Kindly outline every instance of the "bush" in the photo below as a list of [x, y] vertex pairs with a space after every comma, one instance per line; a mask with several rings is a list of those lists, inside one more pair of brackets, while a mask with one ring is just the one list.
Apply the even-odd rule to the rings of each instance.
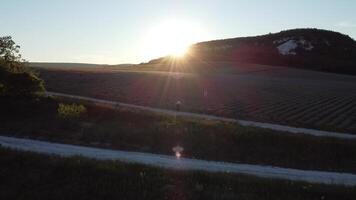
[[28, 98], [35, 97], [42, 95], [44, 93], [45, 89], [43, 81], [33, 74], [26, 72], [18, 73], [14, 73], [1, 69], [0, 70], [0, 96], [13, 97], [18, 97], [16, 98], [24, 97]]
[[85, 116], [87, 112], [87, 110], [83, 105], [73, 104], [64, 104], [60, 103], [58, 109], [58, 116], [62, 119], [67, 120], [78, 119]]

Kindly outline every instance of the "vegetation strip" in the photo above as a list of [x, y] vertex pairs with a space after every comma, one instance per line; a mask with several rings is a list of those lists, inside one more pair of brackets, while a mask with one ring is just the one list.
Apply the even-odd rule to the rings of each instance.
[[38, 141], [27, 139], [22, 139], [0, 136], [0, 144], [5, 147], [18, 150], [30, 151], [39, 153], [60, 155], [66, 157], [74, 156], [78, 155], [101, 160], [117, 160], [132, 163], [137, 163], [173, 169], [180, 170], [199, 170], [211, 172], [219, 172], [245, 174], [266, 178], [273, 178], [297, 181], [302, 181], [311, 183], [330, 184], [350, 186], [356, 186], [356, 175], [348, 173], [340, 173], [316, 171], [310, 171], [275, 167], [244, 164], [238, 164], [190, 159], [178, 159], [172, 156], [146, 153], [109, 150], [87, 147]]
[[183, 116], [201, 118], [213, 120], [219, 120], [229, 122], [236, 122], [243, 126], [250, 126], [286, 132], [296, 134], [304, 134], [316, 136], [321, 137], [330, 137], [344, 139], [356, 139], [356, 135], [348, 133], [342, 133], [325, 131], [303, 128], [299, 128], [281, 125], [275, 124], [257, 122], [242, 120], [233, 119], [224, 117], [220, 117], [211, 115], [183, 112], [178, 112], [170, 110], [136, 105], [105, 100], [75, 95], [71, 95], [67, 94], [52, 92], [47, 92], [48, 95], [58, 96], [62, 97], [66, 97], [83, 100], [99, 103], [108, 104], [117, 107], [119, 106], [132, 108], [161, 113], [170, 115], [179, 116]]
[[222, 173], [212, 173], [200, 171], [193, 171], [173, 170], [145, 165], [125, 163], [118, 161], [101, 161], [80, 157], [63, 158], [59, 156], [17, 151], [4, 148], [0, 148], [0, 161], [1, 171], [0, 175], [1, 199], [18, 199], [35, 200], [44, 199], [59, 200], [84, 199], [88, 200], [107, 199], [143, 199], [147, 200], [172, 199], [200, 200], [217, 199], [232, 199], [265, 200], [278, 199], [289, 200], [322, 199], [353, 200], [356, 195], [356, 187], [348, 187], [333, 185], [314, 184], [282, 180], [261, 178], [245, 175]]

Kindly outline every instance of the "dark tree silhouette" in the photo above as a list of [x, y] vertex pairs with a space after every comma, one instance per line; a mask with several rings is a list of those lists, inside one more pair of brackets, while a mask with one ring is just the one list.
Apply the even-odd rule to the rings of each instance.
[[4, 37], [0, 37], [0, 96], [4, 97], [17, 98], [22, 98], [20, 99], [28, 98], [35, 98], [41, 96], [45, 92], [44, 84], [42, 80], [38, 78], [37, 74], [33, 70], [28, 67], [26, 61], [21, 58], [21, 54], [19, 52], [20, 47], [12, 40], [11, 36]]

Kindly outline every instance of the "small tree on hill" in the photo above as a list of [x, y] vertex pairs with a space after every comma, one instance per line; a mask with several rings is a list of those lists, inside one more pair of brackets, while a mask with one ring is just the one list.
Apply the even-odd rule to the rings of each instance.
[[30, 98], [37, 97], [43, 94], [45, 90], [43, 80], [39, 79], [36, 73], [31, 69], [27, 65], [26, 61], [22, 59], [21, 55], [19, 52], [20, 46], [16, 45], [10, 36], [0, 37], [0, 96], [5, 97], [32, 97]]

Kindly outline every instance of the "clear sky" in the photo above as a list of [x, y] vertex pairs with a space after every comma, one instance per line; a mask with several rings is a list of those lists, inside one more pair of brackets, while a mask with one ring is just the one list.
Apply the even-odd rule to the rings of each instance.
[[67, 62], [102, 63], [112, 64], [123, 63], [136, 63], [143, 62], [166, 53], [174, 53], [188, 43], [212, 39], [219, 39], [243, 36], [258, 35], [293, 28], [304, 28], [309, 27], [333, 30], [345, 33], [356, 39], [356, 0], [227, 0], [71, 0], [0, 0], [0, 36], [11, 35], [20, 46], [23, 57], [30, 61]]

